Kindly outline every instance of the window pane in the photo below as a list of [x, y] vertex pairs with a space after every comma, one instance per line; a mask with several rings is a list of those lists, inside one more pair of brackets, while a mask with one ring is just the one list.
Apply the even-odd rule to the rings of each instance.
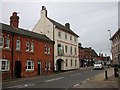
[[3, 39], [4, 38], [0, 37], [0, 46], [3, 46]]

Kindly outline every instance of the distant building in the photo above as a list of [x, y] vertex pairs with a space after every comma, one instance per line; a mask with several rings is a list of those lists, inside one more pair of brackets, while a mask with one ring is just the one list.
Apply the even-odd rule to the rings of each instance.
[[47, 36], [43, 35], [33, 32], [29, 31], [24, 29], [18, 28], [19, 22], [19, 17], [15, 11], [12, 16], [10, 18], [10, 25], [5, 25], [7, 24], [0, 23], [0, 32], [2, 32], [0, 35], [0, 53], [1, 51], [0, 58], [0, 70], [2, 73], [2, 78], [3, 80], [13, 78], [27, 77], [39, 75], [44, 74], [48, 74], [53, 72], [53, 59], [54, 61], [53, 54], [53, 50], [54, 42], [50, 40]]
[[82, 47], [81, 43], [79, 43], [78, 45], [78, 49], [79, 51], [78, 52], [79, 56], [78, 54], [79, 57], [80, 67], [86, 66], [84, 65], [85, 63], [89, 66], [93, 65], [93, 61], [97, 58], [95, 57], [98, 57], [97, 53], [90, 47], [88, 48], [84, 47], [86, 48]]
[[112, 54], [113, 64], [118, 64], [119, 63], [120, 65], [120, 27], [112, 37], [110, 40], [112, 41], [112, 45], [111, 50]]
[[71, 24], [67, 23], [64, 25], [61, 24], [51, 19], [47, 16], [47, 12], [46, 7], [42, 6], [41, 15], [41, 17], [33, 29], [34, 32], [39, 33], [45, 35], [51, 39], [51, 40], [55, 42], [54, 47], [54, 70], [57, 71], [68, 70], [77, 69], [79, 68], [78, 51], [78, 38], [79, 36], [72, 31], [70, 27], [70, 25]]

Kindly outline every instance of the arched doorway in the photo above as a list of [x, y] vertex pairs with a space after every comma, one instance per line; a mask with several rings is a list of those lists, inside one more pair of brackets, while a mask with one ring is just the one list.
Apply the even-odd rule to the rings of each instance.
[[62, 59], [58, 59], [56, 63], [58, 73], [59, 72], [63, 71], [62, 70], [62, 66], [63, 60]]

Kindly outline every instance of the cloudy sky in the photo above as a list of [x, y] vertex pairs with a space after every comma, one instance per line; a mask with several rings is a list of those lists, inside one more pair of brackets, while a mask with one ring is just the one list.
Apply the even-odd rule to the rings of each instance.
[[17, 11], [20, 18], [19, 23], [19, 27], [22, 28], [32, 30], [35, 25], [40, 18], [40, 12], [43, 5], [45, 6], [48, 12], [48, 17], [64, 25], [66, 22], [70, 23], [70, 25], [71, 29], [79, 35], [79, 42], [83, 44], [81, 45], [84, 47], [91, 47], [98, 53], [100, 52], [104, 54], [111, 55], [110, 52], [110, 40], [109, 42], [110, 35], [108, 31], [109, 30], [111, 31], [111, 35], [112, 35], [117, 31], [118, 27], [118, 0], [103, 0], [105, 1], [100, 0], [96, 1], [92, 0], [83, 0], [79, 1], [75, 0], [70, 2], [68, 1], [64, 2], [63, 0], [55, 2], [56, 1], [52, 1], [50, 2], [46, 0], [46, 2], [41, 2], [37, 0], [32, 1], [32, 2], [29, 0], [22, 2], [22, 0], [17, 0], [17, 2], [14, 0], [6, 0], [8, 1], [2, 0], [1, 4], [0, 2], [0, 7], [2, 7], [2, 9], [0, 9], [0, 11], [2, 14], [2, 18], [0, 18], [0, 22], [7, 24], [9, 24], [9, 17], [13, 14], [11, 13]]

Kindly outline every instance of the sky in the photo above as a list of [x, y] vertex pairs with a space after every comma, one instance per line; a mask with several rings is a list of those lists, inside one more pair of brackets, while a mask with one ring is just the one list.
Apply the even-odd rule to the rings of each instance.
[[[2, 1], [0, 4], [0, 10], [2, 17], [0, 17], [0, 22], [7, 24], [11, 24], [8, 22], [10, 21], [9, 19], [13, 12], [17, 12], [20, 18], [19, 23], [19, 27], [25, 29], [32, 31], [33, 28], [40, 18], [41, 16], [41, 10], [42, 6], [45, 6], [47, 10], [48, 14], [48, 17], [62, 24], [63, 25], [66, 23], [70, 23], [70, 27], [78, 36], [79, 34], [79, 41], [82, 45], [84, 47], [92, 47], [97, 53], [101, 53], [109, 55], [111, 55], [110, 49], [111, 47], [111, 41], [109, 40], [110, 36], [110, 32], [111, 33], [111, 36], [117, 31], [118, 27], [118, 1], [120, 0], [88, 0], [73, 0], [69, 1], [59, 0], [57, 2], [54, 0], [48, 1], [50, 0], [39, 1], [41, 0], [33, 0], [35, 1], [29, 0], [6, 0], [2, 0]], [[109, 29], [110, 31], [109, 33], [108, 31]]]

